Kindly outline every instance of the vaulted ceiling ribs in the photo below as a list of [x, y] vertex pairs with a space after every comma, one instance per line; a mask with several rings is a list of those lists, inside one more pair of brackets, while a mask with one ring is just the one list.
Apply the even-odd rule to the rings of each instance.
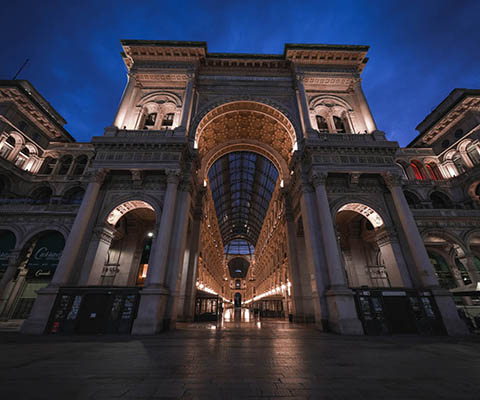
[[256, 245], [278, 176], [278, 172], [272, 162], [257, 153], [242, 151], [226, 154], [217, 160], [210, 169], [208, 175], [220, 229], [224, 245], [235, 239], [245, 239], [254, 246]]

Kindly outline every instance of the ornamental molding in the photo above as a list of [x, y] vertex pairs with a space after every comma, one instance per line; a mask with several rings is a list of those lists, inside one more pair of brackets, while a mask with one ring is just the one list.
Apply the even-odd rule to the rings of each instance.
[[0, 89], [0, 103], [5, 102], [13, 102], [21, 114], [28, 116], [50, 139], [64, 139], [66, 134], [45, 116], [46, 111], [36, 106], [23, 94], [16, 88], [12, 87], [13, 88], [4, 88]]
[[441, 118], [435, 125], [424, 134], [420, 142], [424, 144], [431, 145], [435, 141], [452, 126], [465, 116], [468, 111], [480, 108], [480, 98], [474, 97], [467, 97], [458, 104]]

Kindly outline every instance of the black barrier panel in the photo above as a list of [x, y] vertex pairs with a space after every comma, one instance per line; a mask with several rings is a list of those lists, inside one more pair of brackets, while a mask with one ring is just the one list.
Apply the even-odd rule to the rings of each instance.
[[355, 293], [355, 300], [358, 316], [362, 323], [366, 335], [405, 334], [411, 334], [440, 335], [445, 334], [445, 330], [433, 296], [430, 291], [425, 290], [399, 289], [353, 289]]
[[80, 288], [62, 288], [57, 296], [46, 333], [83, 334], [97, 334], [101, 333], [122, 334], [130, 333], [137, 313], [139, 300], [139, 288], [133, 287], [94, 287]]

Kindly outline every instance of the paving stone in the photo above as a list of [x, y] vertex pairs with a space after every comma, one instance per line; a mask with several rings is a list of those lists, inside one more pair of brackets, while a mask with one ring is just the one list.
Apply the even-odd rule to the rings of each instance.
[[398, 400], [415, 399], [475, 400], [479, 398], [477, 386], [480, 373], [480, 337], [463, 338], [402, 336], [386, 337], [342, 337], [319, 332], [310, 327], [263, 322], [262, 329], [252, 329], [247, 325], [215, 330], [205, 329], [199, 324], [152, 337], [88, 336], [23, 336], [12, 332], [0, 333], [0, 382], [2, 389], [2, 399], [128, 399], [266, 399], [270, 398], [330, 400], [348, 399], [363, 400], [379, 399]]

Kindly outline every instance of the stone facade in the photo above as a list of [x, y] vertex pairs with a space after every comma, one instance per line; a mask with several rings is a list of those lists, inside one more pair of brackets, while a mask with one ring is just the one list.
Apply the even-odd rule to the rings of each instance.
[[[66, 123], [27, 81], [0, 81], [0, 224], [2, 260], [0, 311], [3, 318], [26, 318], [21, 331], [40, 334], [55, 329], [57, 318], [74, 319], [88, 308], [92, 320], [100, 313], [82, 294], [69, 300], [64, 290], [95, 290], [105, 296], [120, 288], [138, 288], [139, 303], [130, 328], [136, 334], [152, 334], [174, 327], [176, 320], [193, 320], [196, 299], [200, 291], [220, 296], [226, 306], [240, 294], [244, 305], [253, 310], [266, 300], [276, 301], [294, 321], [315, 322], [318, 328], [346, 334], [367, 334], [369, 318], [386, 325], [395, 307], [390, 298], [408, 297], [417, 322], [432, 318], [441, 321], [442, 329], [450, 335], [466, 334], [466, 327], [458, 315], [450, 289], [478, 283], [480, 249], [479, 172], [480, 91], [457, 89], [418, 126], [419, 136], [404, 149], [378, 130], [361, 87], [361, 73], [367, 60], [368, 46], [286, 45], [284, 55], [248, 55], [208, 53], [204, 42], [127, 41], [121, 41], [129, 79], [112, 125], [89, 143], [77, 143], [62, 126]], [[269, 161], [279, 174], [250, 254], [226, 254], [225, 224], [217, 218], [209, 171], [220, 158], [239, 152], [253, 153]], [[232, 258], [244, 259], [249, 271], [237, 280], [228, 269]], [[60, 233], [64, 244], [63, 252], [48, 251], [53, 233]], [[381, 293], [383, 309], [370, 297], [370, 291]], [[364, 307], [367, 301], [378, 313], [373, 318]], [[59, 312], [64, 298], [68, 305], [68, 317]], [[229, 241], [247, 237], [243, 234], [227, 236]]]

